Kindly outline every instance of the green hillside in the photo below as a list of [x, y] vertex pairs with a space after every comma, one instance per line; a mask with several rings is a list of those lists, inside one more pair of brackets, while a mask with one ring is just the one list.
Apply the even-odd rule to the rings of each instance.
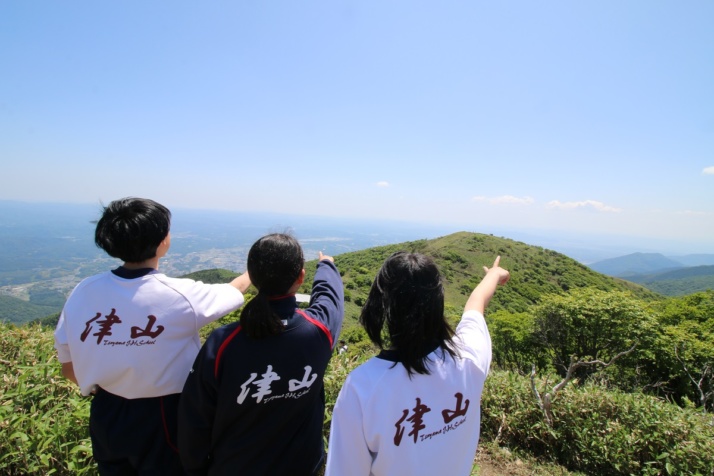
[[714, 289], [714, 266], [710, 265], [683, 268], [649, 275], [637, 275], [627, 279], [640, 284], [654, 291], [667, 296], [681, 296]]
[[[514, 313], [525, 311], [544, 294], [564, 292], [574, 288], [590, 287], [605, 291], [620, 290], [630, 291], [635, 297], [648, 301], [662, 297], [639, 285], [603, 275], [560, 253], [509, 239], [489, 235], [466, 232], [459, 232], [431, 240], [419, 240], [342, 254], [335, 257], [335, 262], [344, 277], [346, 307], [345, 330], [356, 326], [361, 306], [366, 298], [373, 279], [384, 260], [394, 252], [401, 250], [419, 252], [433, 257], [440, 269], [444, 278], [447, 314], [450, 319], [457, 320], [468, 296], [483, 276], [483, 266], [491, 266], [496, 256], [501, 255], [501, 265], [512, 273], [509, 285], [499, 290], [489, 307], [489, 312], [503, 310]], [[301, 292], [308, 292], [315, 267], [315, 261], [305, 264], [308, 276]]]
[[181, 277], [203, 282], [209, 284], [225, 283], [229, 282], [239, 275], [238, 273], [225, 269], [218, 268], [216, 269], [202, 270], [187, 274]]
[[0, 321], [17, 324], [21, 324], [30, 321], [42, 318], [57, 311], [57, 306], [49, 305], [39, 305], [28, 302], [21, 299], [10, 296], [0, 295]]
[[695, 293], [714, 289], [714, 276], [695, 276], [687, 278], [665, 279], [658, 279], [651, 281], [644, 281], [641, 284], [651, 290], [666, 296], [683, 296]]

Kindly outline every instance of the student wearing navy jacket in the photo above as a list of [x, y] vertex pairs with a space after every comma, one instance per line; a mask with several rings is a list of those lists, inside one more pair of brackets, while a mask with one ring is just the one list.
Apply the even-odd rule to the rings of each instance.
[[250, 249], [247, 263], [248, 273], [259, 294], [244, 306], [240, 321], [215, 330], [202, 347], [185, 384], [179, 407], [179, 450], [183, 466], [190, 475], [235, 475], [311, 475], [319, 473], [324, 461], [322, 430], [325, 404], [323, 376], [341, 330], [344, 311], [343, 285], [333, 258], [320, 253], [308, 309], [298, 309], [295, 294], [305, 277], [303, 252], [296, 239], [286, 234], [271, 234], [259, 239]]

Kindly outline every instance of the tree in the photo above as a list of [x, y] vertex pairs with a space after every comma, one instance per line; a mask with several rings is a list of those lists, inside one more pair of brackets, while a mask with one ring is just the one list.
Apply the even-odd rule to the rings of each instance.
[[697, 402], [703, 411], [714, 406], [714, 321], [714, 291], [706, 291], [686, 296], [670, 298], [654, 306], [658, 313], [660, 332], [657, 339], [653, 344], [651, 362], [647, 370], [652, 379], [666, 383], [658, 387], [661, 393], [666, 393], [682, 405], [686, 399]]
[[[533, 310], [535, 341], [548, 352], [553, 366], [560, 376], [564, 378], [577, 362], [587, 362], [592, 361], [611, 362], [619, 354], [622, 362], [633, 373], [636, 366], [635, 353], [621, 354], [626, 350], [652, 340], [655, 330], [653, 313], [647, 310], [643, 302], [634, 298], [628, 292], [616, 291], [607, 292], [592, 288], [581, 288], [572, 290], [566, 295], [546, 295]], [[582, 380], [600, 369], [598, 365], [577, 365], [574, 377]], [[619, 378], [627, 378], [621, 371]]]
[[635, 349], [636, 343], [631, 348], [614, 355], [608, 363], [600, 360], [592, 360], [586, 361], [578, 360], [575, 355], [571, 356], [571, 362], [563, 379], [553, 387], [551, 391], [542, 394], [538, 391], [535, 383], [536, 371], [536, 366], [533, 364], [530, 378], [532, 391], [539, 407], [543, 413], [547, 424], [551, 427], [553, 426], [553, 420], [552, 403], [555, 397], [575, 376], [578, 369], [589, 367], [602, 369], [610, 367], [618, 359], [631, 353]]
[[528, 371], [534, 363], [539, 367], [547, 366], [547, 357], [542, 349], [534, 339], [534, 320], [532, 315], [525, 312], [513, 313], [503, 310], [499, 310], [488, 315], [487, 320], [493, 347], [493, 354], [496, 365], [501, 369], [517, 371], [522, 374]]

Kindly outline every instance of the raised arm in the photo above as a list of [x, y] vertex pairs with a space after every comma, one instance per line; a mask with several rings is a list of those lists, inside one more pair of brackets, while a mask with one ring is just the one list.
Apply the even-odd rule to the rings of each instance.
[[333, 257], [320, 253], [312, 288], [309, 308], [306, 310], [310, 315], [323, 323], [329, 331], [334, 348], [338, 341], [344, 316], [344, 289], [340, 274], [335, 265]]
[[497, 256], [491, 268], [484, 266], [485, 276], [472, 292], [465, 306], [464, 311], [475, 310], [483, 315], [487, 306], [495, 292], [497, 286], [505, 284], [510, 278], [510, 273], [499, 266], [501, 256]]

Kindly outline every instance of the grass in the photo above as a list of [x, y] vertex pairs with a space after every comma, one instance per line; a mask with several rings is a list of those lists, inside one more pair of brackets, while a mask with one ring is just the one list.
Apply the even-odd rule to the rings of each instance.
[[[556, 476], [605, 473], [592, 468], [608, 468], [607, 474], [695, 474], [714, 475], [714, 456], [707, 450], [714, 439], [714, 429], [712, 417], [640, 395], [612, 392], [600, 387], [571, 388], [557, 400], [557, 426], [551, 430], [545, 428], [529, 392], [527, 378], [510, 372], [493, 371], [487, 381], [482, 403], [482, 435], [472, 474], [476, 476], [531, 475]], [[21, 327], [0, 323], [0, 368], [3, 380], [0, 395], [0, 475], [97, 475], [92, 457], [88, 431], [89, 398], [81, 397], [76, 386], [62, 377], [53, 346], [53, 330], [38, 325]], [[352, 345], [347, 353], [333, 357], [325, 377], [327, 403], [324, 436], [327, 442], [332, 410], [343, 381], [354, 367], [373, 355], [374, 349], [367, 345]], [[581, 474], [565, 467], [580, 468]], [[634, 464], [635, 454], [642, 463]]]

